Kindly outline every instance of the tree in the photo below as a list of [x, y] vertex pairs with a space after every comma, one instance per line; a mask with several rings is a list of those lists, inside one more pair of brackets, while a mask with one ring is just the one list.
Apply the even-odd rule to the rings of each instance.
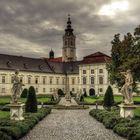
[[25, 107], [25, 111], [28, 112], [32, 112], [33, 113], [37, 112], [37, 100], [35, 90], [33, 86], [32, 85], [29, 89], [29, 90], [26, 103]]
[[28, 89], [27, 88], [23, 88], [25, 89], [23, 90], [20, 97], [23, 98], [27, 98], [28, 93]]
[[108, 87], [104, 96], [103, 106], [108, 109], [112, 108], [110, 107], [113, 106], [114, 102], [114, 98], [113, 93], [111, 86], [108, 86]]
[[[140, 81], [140, 70], [139, 72], [140, 66], [140, 26], [138, 26], [134, 31], [134, 35], [130, 34], [132, 33], [128, 33], [124, 36], [123, 40], [120, 40], [120, 34], [116, 34], [111, 42], [112, 46], [111, 55], [112, 59], [110, 64], [107, 65], [108, 70], [109, 74], [109, 79], [111, 84], [116, 84], [120, 89], [124, 83], [124, 78], [121, 74], [120, 72], [125, 71], [128, 69], [131, 69], [133, 75], [134, 81]], [[136, 84], [134, 82], [134, 84], [136, 88]]]

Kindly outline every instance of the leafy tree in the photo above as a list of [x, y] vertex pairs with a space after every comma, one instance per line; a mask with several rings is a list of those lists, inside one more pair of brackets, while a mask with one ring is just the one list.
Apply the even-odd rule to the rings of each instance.
[[[133, 36], [131, 33], [127, 33], [124, 37], [123, 40], [120, 40], [120, 34], [116, 34], [111, 42], [112, 46], [111, 55], [112, 59], [110, 64], [108, 65], [107, 66], [109, 73], [109, 79], [111, 83], [111, 84], [115, 84], [119, 87], [121, 87], [124, 83], [124, 77], [119, 73], [122, 71], [126, 71], [127, 69], [131, 69], [134, 79], [134, 81], [140, 81], [140, 70], [139, 72], [140, 66], [140, 26], [138, 26], [135, 30]], [[134, 84], [135, 86], [135, 83]]]
[[33, 86], [32, 85], [29, 89], [29, 90], [26, 103], [25, 107], [25, 111], [28, 112], [32, 112], [33, 113], [37, 112], [37, 101], [36, 94], [35, 90]]
[[27, 98], [28, 93], [28, 89], [27, 88], [23, 88], [25, 89], [23, 90], [20, 97], [23, 98]]
[[114, 98], [113, 93], [111, 86], [108, 86], [108, 87], [104, 96], [103, 106], [108, 109], [112, 108], [110, 107], [113, 106], [114, 102]]

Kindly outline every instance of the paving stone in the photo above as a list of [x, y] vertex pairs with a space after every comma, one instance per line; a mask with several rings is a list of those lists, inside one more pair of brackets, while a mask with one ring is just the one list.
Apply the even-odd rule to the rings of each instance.
[[52, 110], [52, 113], [45, 118], [38, 124], [24, 137], [20, 140], [125, 140], [117, 135], [111, 130], [106, 129], [104, 126], [89, 115], [89, 111], [88, 109], [86, 110]]

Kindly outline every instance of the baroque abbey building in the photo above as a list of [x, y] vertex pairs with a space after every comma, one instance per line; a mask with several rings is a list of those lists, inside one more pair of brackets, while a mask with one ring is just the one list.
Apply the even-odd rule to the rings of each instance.
[[100, 52], [97, 52], [83, 57], [83, 60], [77, 62], [76, 51], [76, 37], [73, 32], [74, 32], [71, 21], [70, 17], [68, 17], [67, 26], [65, 30], [65, 35], [64, 33], [63, 38], [62, 57], [55, 58], [53, 50], [50, 51], [49, 58], [30, 58], [21, 56], [17, 56], [2, 54], [0, 54], [0, 95], [11, 95], [12, 80], [15, 70], [20, 70], [20, 79], [23, 83], [25, 85], [24, 88], [27, 88], [31, 86], [35, 87], [37, 94], [52, 94], [55, 89], [62, 89], [65, 93], [70, 92], [77, 93], [81, 91], [86, 91], [89, 95], [90, 90], [94, 90], [96, 95], [104, 94], [109, 84], [108, 77], [108, 72], [106, 68], [106, 64], [110, 62], [111, 58], [107, 55]]

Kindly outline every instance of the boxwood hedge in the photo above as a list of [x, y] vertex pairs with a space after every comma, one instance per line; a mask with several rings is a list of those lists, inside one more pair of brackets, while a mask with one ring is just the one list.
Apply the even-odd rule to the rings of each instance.
[[23, 136], [31, 129], [41, 120], [52, 111], [51, 110], [50, 108], [42, 108], [36, 113], [25, 113], [25, 120], [21, 121], [14, 121], [6, 119], [4, 119], [0, 120], [0, 136], [1, 140], [16, 140], [22, 137]]
[[129, 119], [120, 118], [119, 113], [119, 111], [118, 110], [114, 110], [114, 109], [110, 111], [104, 110], [96, 110], [94, 109], [92, 110], [88, 113], [99, 121], [103, 123], [105, 127], [109, 129], [113, 129], [114, 132], [121, 136], [125, 137], [129, 140], [140, 140], [140, 120], [139, 118], [135, 118], [135, 117], [132, 119], [131, 120]]

